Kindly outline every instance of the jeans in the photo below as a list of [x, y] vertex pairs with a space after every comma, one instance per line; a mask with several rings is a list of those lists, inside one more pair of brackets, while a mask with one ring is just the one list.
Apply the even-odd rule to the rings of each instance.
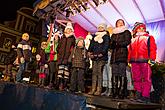
[[19, 69], [17, 74], [16, 75], [16, 82], [20, 82], [22, 79], [22, 75], [24, 74], [25, 70], [26, 66], [27, 68], [28, 63], [26, 62], [24, 63], [20, 63], [19, 65]]

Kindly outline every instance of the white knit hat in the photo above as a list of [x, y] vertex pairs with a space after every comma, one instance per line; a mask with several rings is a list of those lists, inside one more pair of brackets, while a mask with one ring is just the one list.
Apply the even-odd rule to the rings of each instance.
[[72, 30], [74, 33], [74, 30], [71, 22], [68, 22], [65, 28], [65, 32], [67, 28], [68, 30], [68, 28]]
[[102, 24], [99, 24], [97, 28], [102, 27], [103, 27], [105, 31], [107, 29], [107, 25], [104, 23], [100, 23]]

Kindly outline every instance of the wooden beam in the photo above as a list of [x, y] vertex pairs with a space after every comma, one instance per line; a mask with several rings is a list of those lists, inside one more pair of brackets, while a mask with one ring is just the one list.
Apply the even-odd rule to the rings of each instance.
[[129, 24], [122, 14], [113, 3], [111, 0], [108, 0], [109, 2], [112, 6], [118, 13], [126, 23], [128, 26], [129, 28], [130, 25]]
[[145, 18], [139, 6], [138, 7], [138, 2], [137, 4], [136, 0], [132, 0], [136, 7], [140, 13], [141, 17], [142, 17], [145, 24], [147, 23]]
[[113, 26], [101, 13], [94, 7], [90, 1], [88, 2], [91, 7], [98, 13], [96, 14], [100, 14], [98, 15], [105, 20], [108, 24], [109, 25], [112, 27]]
[[159, 0], [163, 14], [165, 20], [165, 9], [164, 11], [165, 7], [165, 3], [164, 5], [163, 0]]

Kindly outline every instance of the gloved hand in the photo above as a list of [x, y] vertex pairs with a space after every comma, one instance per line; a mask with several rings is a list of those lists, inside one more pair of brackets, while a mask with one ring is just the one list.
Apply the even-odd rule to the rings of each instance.
[[102, 54], [98, 54], [98, 57], [102, 57], [104, 55]]
[[21, 57], [20, 60], [21, 63], [24, 63], [25, 61], [24, 57]]
[[148, 59], [148, 63], [152, 66], [156, 63], [155, 61], [150, 59], [149, 61]]
[[48, 65], [46, 64], [43, 66], [46, 68], [48, 68]]
[[131, 67], [132, 66], [131, 63], [128, 63], [128, 66]]

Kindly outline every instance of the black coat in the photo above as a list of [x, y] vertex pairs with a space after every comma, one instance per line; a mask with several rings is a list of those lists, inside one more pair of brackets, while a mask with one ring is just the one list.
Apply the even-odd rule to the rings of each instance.
[[61, 65], [59, 64], [67, 65], [68, 64], [68, 60], [71, 53], [71, 50], [74, 48], [75, 44], [75, 37], [72, 35], [68, 37], [65, 37], [65, 35], [60, 39], [59, 44], [57, 49], [58, 55], [58, 64]]
[[127, 63], [128, 55], [128, 51], [127, 47], [131, 42], [131, 38], [132, 38], [131, 34], [129, 30], [126, 30], [123, 32], [115, 34], [112, 34], [111, 39], [110, 48], [112, 49], [111, 64], [116, 63]]

